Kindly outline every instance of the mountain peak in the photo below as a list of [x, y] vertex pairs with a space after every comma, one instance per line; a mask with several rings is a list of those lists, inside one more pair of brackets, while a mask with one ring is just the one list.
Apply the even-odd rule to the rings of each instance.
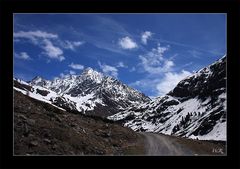
[[86, 77], [97, 82], [98, 83], [100, 83], [102, 80], [104, 76], [103, 75], [103, 74], [95, 70], [90, 67], [89, 67], [85, 69], [84, 69], [81, 75], [82, 76]]
[[43, 78], [41, 76], [38, 76], [34, 77], [30, 83], [32, 85], [37, 85], [41, 86], [45, 85], [47, 81]]
[[45, 79], [40, 76], [35, 76], [32, 80], [31, 82], [38, 83], [45, 80]]
[[41, 77], [41, 76], [35, 76], [32, 80], [44, 79]]
[[83, 70], [83, 74], [91, 74], [97, 72], [98, 73], [100, 73], [96, 71], [90, 67], [87, 67], [87, 68]]

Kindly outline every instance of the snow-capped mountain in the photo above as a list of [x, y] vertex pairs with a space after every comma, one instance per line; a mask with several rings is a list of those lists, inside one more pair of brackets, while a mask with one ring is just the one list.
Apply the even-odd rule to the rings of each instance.
[[123, 111], [108, 117], [108, 119], [121, 122], [124, 126], [129, 127], [136, 131], [143, 131], [160, 133], [204, 140], [226, 140], [226, 112], [227, 114], [226, 105], [226, 55], [214, 63], [202, 69], [180, 81], [174, 89], [164, 96], [159, 97], [153, 100], [143, 104], [140, 104], [130, 107]]
[[[139, 104], [150, 100], [151, 99], [136, 90], [129, 87], [118, 80], [112, 77], [103, 75], [103, 74], [96, 71], [91, 68], [87, 68], [79, 75], [67, 75], [60, 78], [56, 78], [52, 81], [46, 80], [39, 76], [35, 77], [32, 81], [28, 82], [24, 82], [18, 79], [15, 79], [15, 89], [25, 94], [28, 93], [29, 97], [33, 97], [36, 99], [44, 100], [59, 107], [66, 109], [74, 110], [83, 113], [91, 114], [99, 116], [104, 116], [112, 115], [120, 111], [133, 104]], [[21, 87], [25, 85], [25, 88]]]

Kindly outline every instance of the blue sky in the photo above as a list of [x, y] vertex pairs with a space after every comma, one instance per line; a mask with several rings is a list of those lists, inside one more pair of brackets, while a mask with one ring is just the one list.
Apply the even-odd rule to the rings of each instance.
[[226, 52], [226, 18], [225, 14], [14, 14], [14, 76], [29, 81], [38, 74], [46, 79], [52, 80], [56, 77], [64, 76], [68, 74], [80, 74], [84, 68], [91, 67], [96, 70], [105, 74], [113, 76], [125, 83], [152, 97], [165, 94], [170, 90], [182, 79], [196, 71], [222, 57]]

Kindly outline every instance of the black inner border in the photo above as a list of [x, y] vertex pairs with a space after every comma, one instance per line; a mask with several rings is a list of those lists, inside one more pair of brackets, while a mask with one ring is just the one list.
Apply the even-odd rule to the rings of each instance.
[[[0, 108], [1, 132], [0, 141], [1, 145], [0, 150], [1, 155], [0, 162], [1, 167], [6, 168], [98, 168], [240, 168], [239, 147], [240, 142], [239, 137], [240, 134], [239, 129], [239, 98], [240, 77], [239, 73], [240, 53], [240, 33], [240, 1], [236, 0], [152, 0], [64, 0], [2, 0], [0, 3], [0, 28], [1, 32], [0, 43], [0, 48], [1, 52], [0, 59], [0, 85], [1, 93]], [[13, 13], [227, 13], [227, 107], [228, 114], [227, 117], [227, 144], [227, 156], [218, 156], [172, 157], [135, 156], [119, 157], [100, 156], [82, 157], [64, 157], [66, 156], [54, 157], [45, 156], [37, 157], [13, 156], [13, 145], [12, 134], [13, 130], [12, 111], [12, 94], [13, 62]]]

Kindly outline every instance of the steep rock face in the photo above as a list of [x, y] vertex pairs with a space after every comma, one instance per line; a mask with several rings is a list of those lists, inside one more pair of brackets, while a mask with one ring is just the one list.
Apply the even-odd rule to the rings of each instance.
[[[137, 104], [146, 102], [151, 99], [136, 90], [129, 87], [118, 80], [108, 76], [106, 76], [90, 68], [86, 68], [81, 75], [67, 75], [61, 78], [56, 78], [52, 81], [46, 80], [38, 76], [34, 78], [30, 83], [24, 83], [35, 89], [29, 93], [33, 93], [35, 97], [38, 93], [42, 99], [50, 101], [53, 104], [65, 109], [75, 110], [84, 113], [89, 114], [93, 114], [99, 116], [104, 116], [112, 115], [120, 111], [133, 104]], [[40, 94], [37, 90], [45, 90], [46, 95], [44, 96]], [[17, 83], [21, 83], [19, 79]], [[29, 95], [33, 97], [33, 94]]]
[[200, 70], [192, 76], [189, 77], [185, 79], [178, 83], [178, 85], [170, 92], [167, 94], [174, 97], [178, 97], [181, 99], [187, 99], [191, 98], [198, 97], [202, 100], [205, 100], [208, 96], [213, 97], [226, 90], [226, 57], [224, 57], [219, 60], [213, 64]]
[[144, 104], [137, 105], [130, 107], [123, 111], [108, 117], [109, 119], [120, 122], [136, 131], [142, 131], [155, 132], [197, 139], [208, 140], [226, 140], [226, 55], [224, 57], [179, 82], [177, 86], [171, 91], [167, 95], [159, 97], [156, 99]]

